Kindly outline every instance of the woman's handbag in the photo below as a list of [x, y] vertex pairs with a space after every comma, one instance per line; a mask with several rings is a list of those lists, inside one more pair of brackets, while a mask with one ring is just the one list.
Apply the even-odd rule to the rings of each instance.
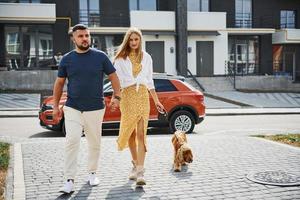
[[166, 110], [163, 110], [163, 112], [158, 111], [158, 120], [161, 121], [168, 121], [168, 114]]

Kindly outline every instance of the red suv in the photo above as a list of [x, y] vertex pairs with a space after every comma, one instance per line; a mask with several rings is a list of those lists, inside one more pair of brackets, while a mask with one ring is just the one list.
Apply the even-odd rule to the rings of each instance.
[[[171, 133], [177, 130], [182, 130], [189, 133], [193, 131], [195, 125], [204, 120], [205, 112], [204, 97], [202, 93], [194, 88], [184, 81], [184, 77], [178, 76], [171, 76], [163, 74], [154, 74], [154, 81], [155, 87], [159, 100], [164, 106], [168, 114], [167, 117], [163, 117], [158, 113], [150, 94], [150, 107], [151, 105], [149, 120], [149, 127], [169, 127]], [[45, 128], [52, 130], [58, 130], [64, 133], [64, 119], [63, 116], [59, 123], [55, 123], [52, 118], [53, 100], [53, 96], [50, 96], [43, 101], [41, 108], [39, 112], [40, 125]], [[118, 109], [113, 112], [108, 107], [112, 94], [112, 90], [110, 82], [109, 82], [104, 85], [104, 96], [106, 108], [102, 127], [103, 129], [114, 128], [118, 128], [120, 119], [120, 110]], [[63, 93], [60, 103], [60, 106], [64, 106], [67, 97], [67, 93]]]

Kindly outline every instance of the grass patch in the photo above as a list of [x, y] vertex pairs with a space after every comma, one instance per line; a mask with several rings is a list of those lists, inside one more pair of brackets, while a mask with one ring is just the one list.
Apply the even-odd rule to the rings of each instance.
[[4, 200], [5, 199], [4, 194], [4, 190], [6, 182], [7, 168], [8, 170], [9, 160], [9, 144], [0, 142], [0, 200]]
[[280, 134], [276, 135], [255, 135], [253, 136], [267, 139], [279, 142], [290, 145], [297, 147], [300, 147], [300, 134]]

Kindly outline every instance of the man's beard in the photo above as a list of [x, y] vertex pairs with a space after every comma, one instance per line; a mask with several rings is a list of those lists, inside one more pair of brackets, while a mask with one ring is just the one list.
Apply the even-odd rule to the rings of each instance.
[[90, 47], [90, 45], [84, 46], [76, 44], [77, 48], [83, 51], [88, 50]]

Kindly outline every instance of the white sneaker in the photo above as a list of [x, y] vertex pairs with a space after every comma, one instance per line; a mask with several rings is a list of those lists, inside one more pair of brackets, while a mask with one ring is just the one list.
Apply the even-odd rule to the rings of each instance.
[[69, 193], [74, 192], [73, 188], [74, 186], [74, 184], [72, 180], [68, 180], [65, 184], [60, 190], [60, 192], [67, 194], [71, 194]]
[[96, 175], [96, 173], [90, 173], [88, 180], [88, 182], [90, 185], [91, 186], [95, 186], [99, 184], [100, 182]]
[[141, 186], [146, 185], [146, 182], [144, 176], [144, 171], [146, 170], [142, 169], [140, 170], [138, 170], [137, 173], [136, 186]]
[[134, 161], [132, 161], [133, 166], [131, 171], [129, 175], [129, 179], [132, 180], [136, 180], [137, 178], [137, 172], [136, 163], [135, 165]]

